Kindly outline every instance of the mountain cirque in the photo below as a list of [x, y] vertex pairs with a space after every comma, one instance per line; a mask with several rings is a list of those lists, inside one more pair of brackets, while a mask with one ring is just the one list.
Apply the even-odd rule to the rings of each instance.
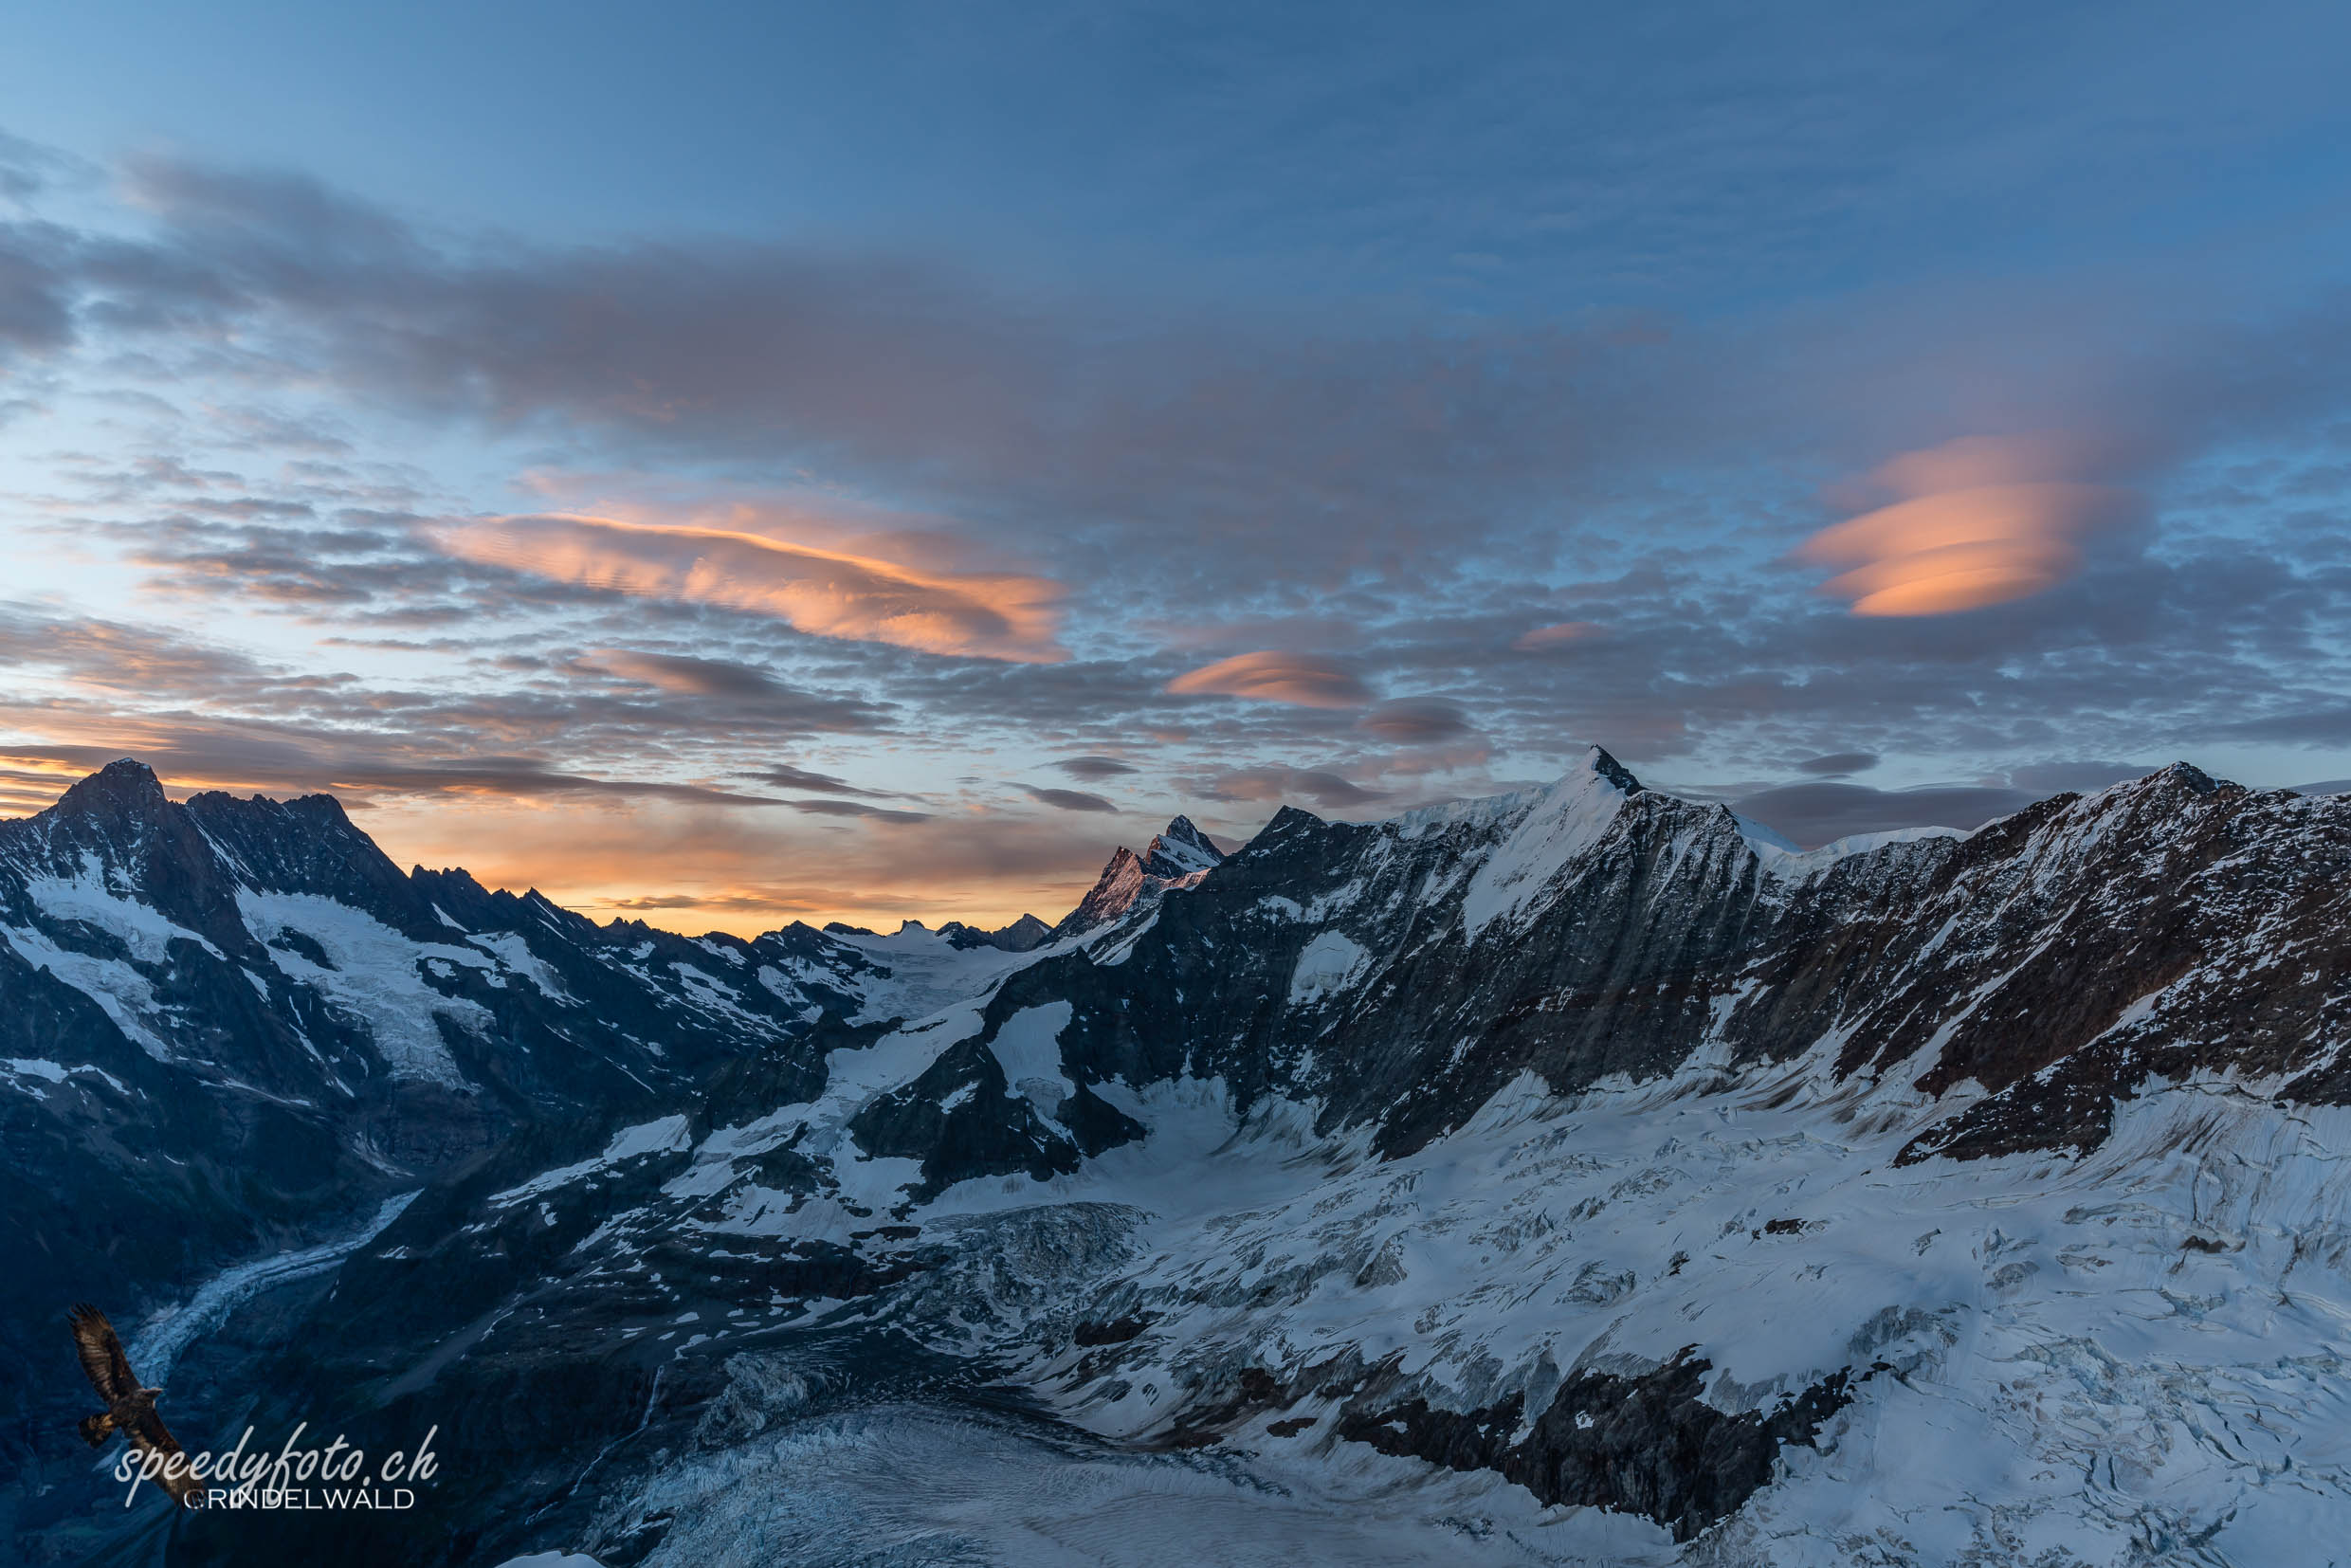
[[238, 1561], [256, 1542], [373, 1562], [484, 1561], [562, 1548], [618, 1563], [1197, 1561], [1810, 1563], [2297, 1562], [2351, 1525], [2344, 1384], [2351, 800], [2246, 791], [2180, 765], [2089, 797], [2060, 796], [1967, 835], [1924, 830], [1798, 854], [1725, 810], [1661, 794], [1598, 751], [1549, 789], [1358, 827], [1286, 810], [1230, 857], [1179, 819], [1057, 927], [682, 938], [391, 866], [330, 801], [168, 800], [146, 769], [119, 762], [0, 836], [0, 1110], [10, 1342], [40, 1346], [58, 1302], [95, 1293], [173, 1357], [172, 1419], [191, 1447], [311, 1422], [389, 1449], [439, 1425], [444, 1475], [408, 1516], [126, 1516], [66, 1427], [69, 1358], [10, 1358], [5, 1521], [27, 1560], [69, 1561], [131, 1543], [164, 1562]]

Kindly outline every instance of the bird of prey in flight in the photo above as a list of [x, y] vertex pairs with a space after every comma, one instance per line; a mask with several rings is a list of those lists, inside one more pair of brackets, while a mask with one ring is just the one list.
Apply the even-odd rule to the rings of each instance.
[[165, 1462], [183, 1451], [160, 1418], [155, 1404], [165, 1390], [142, 1385], [131, 1368], [119, 1338], [102, 1312], [87, 1303], [75, 1305], [68, 1318], [82, 1369], [106, 1408], [103, 1413], [87, 1416], [78, 1425], [81, 1434], [94, 1449], [102, 1446], [110, 1434], [119, 1431], [144, 1462], [154, 1455], [155, 1479], [180, 1506], [200, 1506], [204, 1486], [183, 1466], [165, 1468]]

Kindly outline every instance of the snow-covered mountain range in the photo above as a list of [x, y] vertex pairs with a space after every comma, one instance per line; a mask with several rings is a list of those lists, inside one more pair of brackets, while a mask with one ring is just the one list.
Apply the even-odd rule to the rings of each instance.
[[[483, 890], [461, 872], [397, 872], [328, 800], [169, 802], [144, 768], [120, 762], [0, 835], [0, 1224], [28, 1267], [0, 1291], [11, 1340], [75, 1295], [106, 1294], [174, 1359], [174, 1419], [221, 1431], [321, 1421], [387, 1443], [437, 1423], [449, 1459], [427, 1506], [400, 1518], [148, 1518], [143, 1536], [165, 1561], [237, 1561], [257, 1541], [368, 1561], [483, 1561], [561, 1548], [621, 1563], [1181, 1562], [2069, 1563], [2302, 1561], [2351, 1524], [2351, 1427], [2343, 1416], [2351, 1027], [2351, 800], [2244, 791], [2180, 765], [2089, 797], [2060, 796], [1971, 833], [1906, 832], [1802, 853], [1725, 810], [1661, 794], [1597, 750], [1548, 789], [1350, 826], [1286, 810], [1230, 857], [1180, 817], [1140, 855], [1124, 850], [1059, 926], [685, 939]], [[48, 1551], [101, 1495], [57, 1413], [74, 1401], [62, 1354], [10, 1368], [9, 1527]]]

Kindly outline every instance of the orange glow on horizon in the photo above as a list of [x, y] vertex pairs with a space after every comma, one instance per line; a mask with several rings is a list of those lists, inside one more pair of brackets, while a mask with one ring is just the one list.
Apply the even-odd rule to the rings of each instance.
[[[968, 835], [943, 818], [944, 833], [855, 824], [815, 827], [749, 808], [695, 806], [655, 801], [517, 795], [458, 781], [421, 794], [374, 786], [216, 776], [173, 768], [160, 777], [167, 795], [176, 800], [210, 791], [280, 799], [331, 793], [398, 869], [463, 867], [486, 888], [520, 894], [532, 889], [599, 922], [622, 917], [693, 937], [716, 930], [748, 938], [801, 921], [818, 926], [836, 920], [887, 933], [909, 918], [936, 927], [952, 919], [993, 929], [1032, 913], [1050, 922], [1073, 908], [1093, 882], [1118, 833], [1106, 829], [1102, 844], [1074, 844], [1058, 822], [1012, 819], [991, 835]], [[87, 763], [0, 751], [0, 819], [31, 816], [53, 806], [70, 787], [118, 757], [141, 757], [142, 747], [118, 735], [97, 744]], [[952, 846], [1019, 839], [1015, 864], [957, 863]]]
[[[941, 864], [917, 835], [899, 829], [869, 834], [861, 826], [809, 831], [797, 824], [760, 827], [739, 811], [679, 810], [648, 805], [553, 805], [508, 801], [467, 804], [429, 799], [384, 803], [361, 824], [398, 865], [462, 866], [485, 886], [521, 892], [530, 888], [599, 922], [622, 918], [691, 936], [718, 930], [749, 939], [799, 921], [817, 927], [834, 920], [887, 933], [912, 918], [935, 928], [952, 919], [993, 929], [1030, 913], [1052, 922], [1080, 902], [1110, 850], [1078, 854], [1065, 873], [1048, 865], [1010, 870]], [[891, 852], [894, 839], [910, 839], [903, 853]]]

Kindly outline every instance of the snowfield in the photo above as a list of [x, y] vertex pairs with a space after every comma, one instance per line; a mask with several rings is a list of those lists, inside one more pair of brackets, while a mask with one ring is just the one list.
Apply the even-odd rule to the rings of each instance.
[[[1401, 1161], [1353, 1165], [1340, 1149], [1309, 1156], [1335, 1168], [1285, 1199], [1141, 1229], [1148, 1255], [1096, 1293], [1156, 1316], [1113, 1379], [1067, 1376], [1059, 1395], [1070, 1418], [1107, 1435], [1134, 1436], [1153, 1425], [1152, 1395], [1243, 1364], [1291, 1375], [1340, 1357], [1399, 1360], [1405, 1390], [1454, 1410], [1489, 1406], [1517, 1392], [1538, 1410], [1562, 1378], [1585, 1368], [1640, 1371], [1693, 1347], [1714, 1364], [1704, 1397], [1726, 1413], [1766, 1407], [1841, 1367], [1886, 1366], [1824, 1431], [1817, 1450], [1787, 1447], [1783, 1478], [1686, 1555], [1700, 1562], [2320, 1562], [2309, 1549], [2351, 1522], [2351, 1395], [2343, 1377], [2351, 1282], [2345, 1275], [2348, 1112], [2284, 1113], [2227, 1083], [2166, 1086], [2131, 1104], [2113, 1140], [2093, 1156], [1893, 1167], [1922, 1108], [1896, 1093], [1837, 1091], [1803, 1067], [1722, 1089], [1680, 1083], [1596, 1091], [1565, 1107], [1534, 1091], [1504, 1095], [1458, 1135]], [[1539, 1536], [1567, 1559], [1684, 1561], [1661, 1528], [1638, 1557], [1616, 1558], [1635, 1522], [1562, 1508]], [[1243, 1139], [1219, 1158], [1300, 1168], [1285, 1140]], [[1268, 1413], [1260, 1427], [1309, 1413], [1327, 1433], [1338, 1402], [1307, 1400]], [[1345, 1443], [1291, 1437], [1344, 1465]]]
[[[1559, 1101], [1529, 1084], [1499, 1097], [1457, 1134], [1402, 1160], [1372, 1160], [1356, 1141], [1314, 1140], [1295, 1108], [1274, 1104], [1237, 1125], [1217, 1085], [1171, 1085], [1129, 1102], [1155, 1134], [1049, 1184], [1005, 1177], [963, 1183], [901, 1217], [967, 1242], [993, 1268], [1068, 1215], [1121, 1231], [1083, 1257], [1057, 1244], [1034, 1289], [956, 1293], [954, 1321], [884, 1297], [811, 1319], [811, 1335], [876, 1315], [954, 1355], [1003, 1358], [1066, 1424], [896, 1406], [825, 1416], [656, 1474], [630, 1505], [680, 1521], [649, 1563], [1447, 1561], [1660, 1564], [2324, 1563], [2351, 1518], [2351, 1110], [2284, 1111], [2227, 1082], [2165, 1085], [2133, 1102], [2096, 1155], [1894, 1165], [1931, 1107], [1891, 1082], [1837, 1085], [1815, 1059], [1730, 1081], [1709, 1069]], [[1877, 1369], [1808, 1447], [1787, 1446], [1775, 1479], [1728, 1522], [1685, 1544], [1650, 1521], [1595, 1507], [1551, 1506], [1487, 1471], [1456, 1474], [1338, 1436], [1340, 1399], [1308, 1395], [1267, 1409], [1227, 1446], [1198, 1457], [1139, 1443], [1190, 1391], [1255, 1366], [1286, 1382], [1335, 1359], [1395, 1363], [1396, 1391], [1466, 1411], [1522, 1393], [1532, 1410], [1578, 1370], [1645, 1370], [1693, 1347], [1711, 1363], [1703, 1397], [1724, 1413], [1765, 1409], [1839, 1368]], [[1110, 1364], [1068, 1337], [1071, 1322], [1127, 1314], [1149, 1321]], [[814, 1231], [840, 1224], [832, 1205], [811, 1205]]]

